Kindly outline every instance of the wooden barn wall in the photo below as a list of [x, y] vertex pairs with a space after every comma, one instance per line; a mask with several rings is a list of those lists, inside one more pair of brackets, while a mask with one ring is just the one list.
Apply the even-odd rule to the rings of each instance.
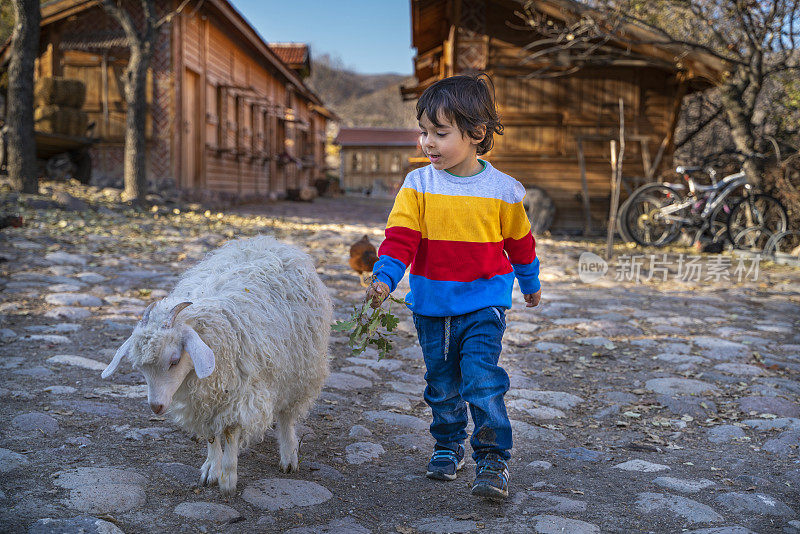
[[[505, 127], [504, 135], [496, 137], [495, 147], [489, 156], [500, 169], [514, 176], [527, 186], [537, 186], [545, 189], [558, 206], [557, 225], [568, 227], [582, 226], [583, 214], [577, 140], [579, 136], [618, 136], [619, 127], [618, 106], [619, 98], [624, 99], [626, 135], [646, 135], [649, 158], [654, 157], [669, 125], [669, 114], [674, 90], [666, 76], [658, 71], [644, 72], [631, 69], [616, 71], [612, 75], [587, 72], [565, 78], [526, 80], [494, 74], [498, 108]], [[607, 216], [611, 166], [609, 141], [584, 139], [583, 144], [588, 189], [593, 218], [599, 225]], [[633, 186], [645, 176], [640, 143], [628, 140], [623, 165], [624, 175]]]
[[[577, 140], [579, 136], [619, 136], [619, 98], [624, 99], [626, 134], [630, 136], [646, 136], [648, 156], [653, 159], [670, 125], [670, 116], [677, 87], [674, 75], [652, 68], [624, 68], [584, 69], [572, 75], [546, 79], [524, 79], [531, 67], [522, 64], [525, 54], [522, 47], [536, 38], [534, 33], [507, 24], [514, 19], [513, 11], [499, 8], [499, 3], [482, 0], [461, 0], [456, 37], [443, 39], [443, 50], [454, 47], [456, 72], [483, 70], [490, 74], [495, 84], [497, 104], [505, 129], [503, 136], [495, 136], [495, 147], [487, 156], [498, 168], [520, 180], [525, 186], [537, 186], [545, 189], [557, 204], [556, 228], [569, 229], [583, 227], [582, 187], [579, 168]], [[583, 144], [589, 197], [595, 226], [605, 224], [609, 205], [611, 168], [609, 140], [585, 140]], [[623, 166], [624, 177], [633, 186], [645, 176], [640, 143], [628, 141]], [[428, 2], [420, 12], [445, 9], [440, 2]], [[429, 75], [424, 65], [417, 70], [418, 81]], [[435, 50], [435, 44], [425, 41], [425, 50]], [[419, 28], [434, 23], [421, 21]], [[663, 161], [670, 161], [671, 155], [666, 153]]]
[[[101, 137], [101, 142], [91, 148], [93, 175], [98, 181], [119, 180], [123, 178], [125, 106], [122, 90], [122, 78], [129, 54], [126, 48], [114, 48], [107, 50], [105, 81], [103, 74], [103, 54], [101, 50], [63, 50], [61, 41], [73, 42], [92, 41], [97, 35], [121, 33], [118, 23], [107, 15], [101, 8], [91, 8], [73, 17], [45, 26], [42, 30], [42, 46], [35, 70], [35, 76], [63, 76], [82, 80], [86, 85], [86, 99], [83, 109], [88, 115], [90, 121], [96, 124], [95, 135]], [[148, 150], [147, 163], [147, 176], [149, 181], [165, 185], [172, 184], [170, 144], [172, 139], [174, 110], [171, 96], [172, 84], [170, 37], [169, 28], [165, 27], [157, 34], [154, 53], [147, 79], [147, 92], [148, 114], [146, 132]], [[158, 2], [155, 8], [159, 16], [164, 16], [171, 2]], [[126, 6], [137, 17], [140, 12], [137, 2], [127, 1]], [[104, 114], [104, 99], [109, 110]]]
[[[198, 152], [201, 156], [204, 173], [203, 188], [245, 196], [260, 196], [302, 186], [321, 176], [323, 171], [325, 121], [312, 112], [308, 101], [300, 95], [245, 43], [233, 36], [212, 17], [186, 17], [181, 27], [181, 51], [183, 68], [199, 73], [202, 96], [199, 100], [203, 143]], [[308, 131], [308, 142], [302, 143], [303, 131]], [[321, 137], [323, 146], [317, 146]]]
[[[106, 61], [106, 74], [103, 73], [103, 60], [101, 55], [80, 51], [64, 51], [63, 56], [63, 77], [81, 80], [86, 85], [86, 95], [83, 111], [87, 113], [89, 122], [95, 122], [95, 135], [108, 141], [120, 143], [124, 140], [126, 116], [126, 107], [122, 80], [127, 63], [127, 58], [119, 59], [111, 55]], [[152, 68], [147, 72], [146, 97], [148, 107], [152, 108], [153, 104]], [[147, 114], [145, 133], [147, 140], [153, 140], [153, 119], [151, 114]], [[107, 104], [107, 113], [104, 111]]]

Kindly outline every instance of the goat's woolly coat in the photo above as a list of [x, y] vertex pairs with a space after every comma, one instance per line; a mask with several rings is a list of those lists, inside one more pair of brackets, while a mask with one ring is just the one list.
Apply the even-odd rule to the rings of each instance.
[[[177, 336], [181, 323], [192, 327], [215, 354], [215, 369], [208, 378], [198, 379], [194, 371], [189, 374], [173, 397], [169, 412], [183, 429], [206, 439], [222, 434], [227, 427], [238, 426], [242, 429], [242, 446], [253, 439], [260, 440], [278, 413], [294, 414], [293, 420], [304, 417], [318, 395], [329, 372], [328, 347], [332, 309], [330, 296], [317, 274], [310, 258], [298, 249], [265, 236], [231, 241], [185, 272], [172, 292], [152, 309], [146, 330], [160, 327], [173, 307], [186, 300], [193, 303], [177, 315], [174, 332]], [[156, 347], [141, 346], [132, 352], [145, 359], [159, 353]], [[158, 339], [146, 335], [138, 337], [139, 342]]]

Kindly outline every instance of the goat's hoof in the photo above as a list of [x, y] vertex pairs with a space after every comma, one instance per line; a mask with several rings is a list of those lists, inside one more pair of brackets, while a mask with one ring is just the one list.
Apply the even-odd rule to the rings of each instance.
[[201, 468], [200, 485], [203, 486], [211, 486], [218, 482], [219, 478], [219, 475], [215, 474], [213, 468], [209, 467], [204, 464]]
[[224, 474], [220, 479], [219, 484], [221, 493], [227, 497], [231, 497], [235, 495], [236, 492], [237, 478], [233, 477], [226, 477]]
[[285, 464], [281, 463], [280, 468], [281, 472], [286, 473], [290, 473], [298, 471], [298, 464], [295, 462], [291, 462], [293, 463], [289, 463]]

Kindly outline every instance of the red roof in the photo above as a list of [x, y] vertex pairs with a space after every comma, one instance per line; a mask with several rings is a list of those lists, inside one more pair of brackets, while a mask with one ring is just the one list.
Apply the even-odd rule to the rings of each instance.
[[400, 146], [415, 147], [418, 143], [419, 132], [417, 130], [399, 129], [373, 128], [341, 128], [338, 135], [333, 143], [343, 146]]
[[291, 66], [305, 63], [308, 56], [308, 45], [303, 43], [269, 43], [268, 46], [284, 63]]

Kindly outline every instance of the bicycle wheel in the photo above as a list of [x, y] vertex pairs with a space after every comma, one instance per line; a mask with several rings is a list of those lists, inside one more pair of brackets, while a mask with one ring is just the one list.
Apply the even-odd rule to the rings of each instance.
[[[786, 210], [777, 198], [764, 194], [759, 194], [747, 197], [738, 202], [733, 208], [727, 222], [727, 237], [736, 248], [741, 248], [743, 245], [752, 250], [757, 249], [763, 249], [770, 237], [785, 231], [788, 225], [788, 216]], [[737, 244], [737, 240], [741, 242], [742, 234], [747, 235], [746, 243]], [[758, 231], [749, 230], [754, 228]]]
[[764, 254], [774, 256], [776, 260], [784, 260], [789, 259], [800, 260], [800, 231], [787, 231], [773, 235], [767, 244], [764, 249]]
[[683, 201], [679, 193], [666, 185], [654, 184], [640, 189], [632, 196], [626, 208], [622, 222], [625, 226], [626, 231], [633, 241], [642, 246], [664, 246], [672, 242], [679, 236], [682, 225], [681, 219], [685, 208], [677, 207]]
[[715, 243], [724, 243], [728, 241], [727, 227], [727, 223], [734, 205], [739, 200], [730, 201], [727, 198], [721, 205], [717, 207], [709, 217], [708, 221], [708, 225], [705, 231], [705, 236]]
[[776, 235], [771, 233], [763, 228], [755, 226], [751, 226], [743, 229], [736, 234], [732, 243], [735, 249], [746, 250], [755, 253], [763, 252], [765, 245]]

